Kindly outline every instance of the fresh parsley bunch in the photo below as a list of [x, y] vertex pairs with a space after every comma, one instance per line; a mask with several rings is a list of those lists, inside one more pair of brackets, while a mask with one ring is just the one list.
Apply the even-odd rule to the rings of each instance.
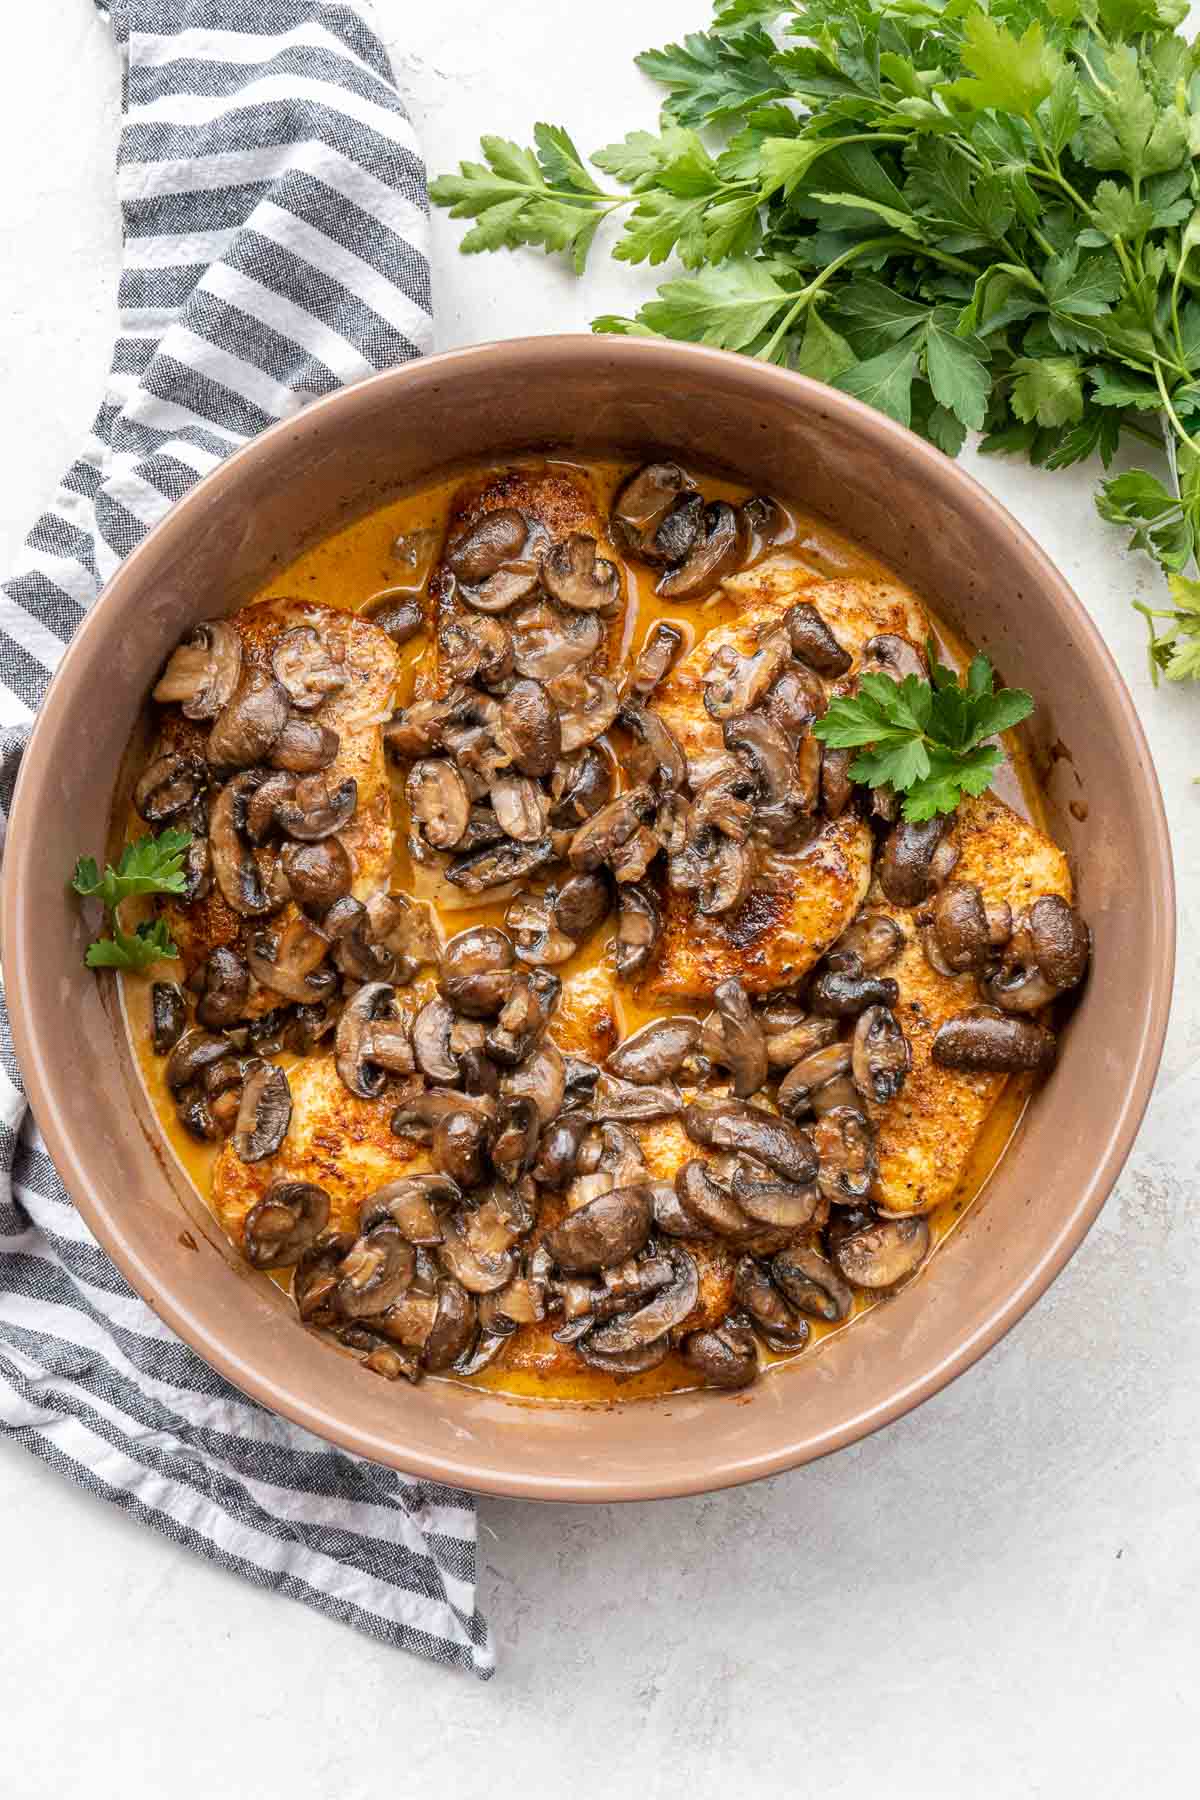
[[930, 680], [911, 675], [898, 682], [882, 672], [862, 674], [855, 694], [832, 697], [827, 712], [813, 726], [814, 735], [832, 748], [859, 748], [864, 751], [850, 764], [848, 773], [857, 784], [889, 788], [902, 796], [905, 819], [918, 822], [954, 810], [963, 794], [978, 795], [987, 790], [1004, 756], [998, 747], [986, 741], [1026, 719], [1035, 706], [1031, 695], [1023, 689], [995, 689], [994, 671], [986, 655], [973, 658], [964, 682], [937, 660], [932, 643], [927, 645]]
[[[538, 124], [532, 149], [485, 137], [483, 159], [432, 183], [433, 200], [476, 222], [461, 244], [467, 252], [531, 245], [568, 254], [580, 273], [601, 222], [625, 214], [613, 256], [633, 264], [677, 257], [688, 272], [665, 283], [635, 317], [600, 317], [594, 330], [662, 336], [725, 347], [796, 369], [858, 396], [956, 455], [969, 429], [983, 432], [984, 450], [1020, 453], [1053, 470], [1098, 452], [1107, 468], [1124, 433], [1160, 446], [1163, 421], [1174, 438], [1180, 498], [1147, 470], [1119, 474], [1102, 483], [1097, 506], [1168, 571], [1182, 572], [1200, 543], [1200, 192], [1192, 161], [1200, 152], [1200, 58], [1178, 31], [1187, 0], [991, 0], [987, 11], [967, 0], [718, 0], [714, 28], [636, 59], [668, 91], [658, 132], [635, 131], [589, 159], [623, 191], [602, 189], [564, 129]], [[1200, 673], [1193, 600], [1152, 643], [1153, 661], [1175, 680]]]
[[139, 923], [132, 934], [122, 931], [117, 912], [122, 901], [135, 895], [162, 894], [182, 896], [185, 891], [184, 857], [192, 836], [189, 832], [169, 827], [155, 837], [148, 836], [125, 846], [116, 869], [107, 864], [102, 875], [94, 858], [79, 858], [71, 885], [79, 896], [99, 899], [109, 916], [112, 935], [95, 940], [86, 951], [85, 962], [89, 968], [109, 967], [141, 971], [159, 961], [179, 957], [163, 919]]

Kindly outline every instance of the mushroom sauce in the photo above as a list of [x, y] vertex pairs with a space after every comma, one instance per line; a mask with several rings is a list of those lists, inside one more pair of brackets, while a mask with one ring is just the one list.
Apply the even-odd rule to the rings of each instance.
[[1022, 748], [1013, 740], [996, 791], [927, 826], [905, 826], [891, 797], [850, 786], [843, 752], [821, 751], [811, 722], [865, 668], [922, 673], [926, 638], [959, 670], [970, 653], [892, 573], [815, 518], [691, 468], [523, 458], [471, 471], [381, 507], [301, 554], [240, 611], [187, 639], [159, 681], [129, 836], [172, 823], [193, 831], [189, 901], [161, 905], [183, 959], [122, 980], [127, 1020], [150, 1097], [174, 1151], [238, 1249], [292, 1295], [300, 1318], [386, 1377], [448, 1374], [521, 1396], [606, 1402], [701, 1385], [742, 1388], [765, 1365], [802, 1356], [913, 1278], [984, 1185], [1054, 1047], [1045, 1008], [1082, 978], [1090, 946]]

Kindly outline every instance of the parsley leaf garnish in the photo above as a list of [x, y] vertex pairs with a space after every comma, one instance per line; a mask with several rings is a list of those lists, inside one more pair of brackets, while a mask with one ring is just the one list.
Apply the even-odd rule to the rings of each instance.
[[190, 832], [168, 827], [155, 837], [147, 836], [125, 846], [116, 868], [106, 865], [102, 875], [94, 858], [79, 858], [70, 887], [80, 896], [99, 900], [108, 913], [113, 935], [92, 942], [84, 959], [90, 968], [107, 967], [141, 970], [160, 960], [176, 958], [179, 953], [162, 919], [140, 923], [130, 935], [121, 929], [117, 910], [123, 901], [134, 896], [160, 894], [183, 896], [186, 885], [184, 857], [191, 840]]
[[[714, 0], [712, 26], [635, 59], [665, 92], [659, 130], [638, 129], [586, 158], [559, 126], [537, 124], [531, 148], [486, 136], [481, 156], [431, 184], [433, 201], [475, 222], [461, 242], [465, 251], [530, 246], [565, 255], [581, 273], [602, 221], [621, 215], [611, 254], [627, 264], [682, 263], [635, 313], [597, 317], [594, 330], [685, 339], [745, 353], [841, 387], [956, 455], [974, 430], [987, 453], [1020, 455], [1052, 471], [1098, 454], [1107, 470], [1121, 445], [1173, 440], [1180, 490], [1173, 494], [1153, 470], [1127, 469], [1100, 484], [1098, 509], [1167, 572], [1183, 573], [1200, 544], [1200, 55], [1180, 32], [1186, 0], [787, 0]], [[1196, 674], [1191, 608], [1176, 605], [1156, 641], [1155, 665], [1179, 680]], [[602, 190], [590, 166], [617, 185]]]
[[940, 664], [929, 645], [930, 679], [909, 675], [899, 682], [880, 672], [864, 673], [854, 694], [834, 696], [824, 716], [813, 725], [814, 735], [832, 748], [862, 749], [848, 769], [853, 781], [871, 787], [886, 787], [904, 796], [903, 813], [907, 820], [918, 821], [954, 810], [963, 794], [978, 795], [985, 791], [1004, 758], [1000, 749], [987, 741], [1025, 719], [1033, 711], [1033, 697], [1021, 689], [995, 689], [994, 671], [986, 656], [976, 655], [962, 684], [952, 669]]

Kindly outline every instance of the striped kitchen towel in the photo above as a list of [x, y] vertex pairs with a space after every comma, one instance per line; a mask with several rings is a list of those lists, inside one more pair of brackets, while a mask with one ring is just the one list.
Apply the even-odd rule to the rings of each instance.
[[[113, 0], [103, 6], [126, 59], [118, 173], [125, 234], [118, 342], [92, 437], [31, 534], [0, 603], [0, 826], [9, 809], [24, 736], [66, 643], [112, 571], [181, 494], [250, 436], [321, 394], [426, 350], [431, 333], [424, 168], [384, 50], [358, 5], [339, 0]], [[0, 1013], [0, 1432], [175, 1542], [397, 1646], [488, 1676], [494, 1664], [487, 1628], [477, 1609], [473, 1499], [353, 1458], [256, 1406], [209, 1369], [132, 1293], [73, 1210], [29, 1115], [2, 1006]]]

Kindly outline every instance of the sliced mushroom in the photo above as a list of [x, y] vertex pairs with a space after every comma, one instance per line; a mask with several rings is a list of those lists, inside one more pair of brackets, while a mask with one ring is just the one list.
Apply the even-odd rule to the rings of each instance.
[[725, 645], [716, 652], [705, 673], [704, 704], [710, 716], [719, 721], [750, 712], [767, 691], [790, 658], [790, 644], [784, 631], [777, 629], [768, 634], [753, 653], [741, 656], [731, 645]]
[[798, 1183], [770, 1178], [768, 1171], [745, 1159], [735, 1157], [730, 1182], [730, 1189], [733, 1199], [746, 1215], [757, 1224], [776, 1228], [787, 1233], [798, 1231], [811, 1224], [821, 1209], [821, 1193], [814, 1182]]
[[681, 1165], [675, 1175], [675, 1192], [684, 1216], [695, 1223], [701, 1235], [711, 1235], [738, 1243], [746, 1241], [754, 1232], [754, 1223], [718, 1176], [713, 1166], [697, 1157]]
[[456, 587], [458, 595], [467, 605], [484, 614], [495, 615], [505, 613], [520, 601], [528, 599], [538, 591], [540, 584], [540, 565], [536, 559], [526, 558], [514, 562], [498, 571], [476, 588], [465, 584]]
[[332, 1327], [337, 1321], [334, 1299], [341, 1262], [354, 1240], [349, 1234], [322, 1234], [301, 1256], [295, 1267], [292, 1283], [292, 1295], [301, 1322], [318, 1327]]
[[844, 675], [851, 667], [852, 657], [839, 643], [817, 608], [809, 603], [801, 603], [789, 609], [782, 620], [788, 631], [793, 655], [821, 675], [834, 678]]
[[452, 541], [446, 553], [447, 564], [458, 580], [472, 585], [484, 582], [522, 554], [529, 535], [528, 521], [516, 508], [504, 508], [489, 512]]
[[607, 1059], [606, 1068], [622, 1081], [639, 1084], [660, 1082], [676, 1074], [697, 1049], [701, 1031], [700, 1022], [689, 1014], [654, 1019], [625, 1039]]
[[465, 615], [445, 622], [438, 632], [439, 667], [442, 673], [455, 683], [477, 680], [485, 687], [493, 687], [504, 681], [512, 672], [514, 665], [514, 643], [507, 626], [498, 618], [481, 615]]
[[608, 881], [600, 871], [574, 873], [563, 883], [554, 896], [552, 913], [554, 926], [578, 943], [607, 917], [612, 904], [612, 892]]
[[439, 991], [455, 1011], [473, 1019], [491, 1019], [500, 1012], [511, 991], [513, 983], [513, 946], [504, 933], [492, 926], [475, 926], [457, 934], [448, 941], [441, 955], [438, 982]]
[[438, 1281], [435, 1319], [422, 1351], [422, 1364], [431, 1373], [443, 1372], [457, 1364], [469, 1351], [477, 1330], [476, 1302], [460, 1283], [451, 1279], [444, 1278]]
[[296, 1266], [328, 1225], [330, 1205], [328, 1192], [315, 1184], [302, 1181], [274, 1182], [246, 1216], [244, 1227], [244, 1250], [248, 1261], [257, 1269], [272, 1269]]
[[238, 813], [239, 827], [252, 844], [262, 845], [276, 829], [278, 808], [294, 798], [296, 779], [292, 774], [283, 771], [265, 775], [252, 789], [248, 783], [244, 803]]
[[685, 1337], [681, 1345], [681, 1353], [686, 1364], [703, 1378], [705, 1385], [722, 1390], [738, 1390], [752, 1384], [758, 1373], [758, 1359], [753, 1335], [748, 1322], [726, 1319], [716, 1328], [696, 1331]]
[[469, 1293], [479, 1295], [497, 1291], [505, 1287], [516, 1271], [516, 1260], [511, 1249], [494, 1240], [470, 1240], [470, 1214], [457, 1214], [449, 1221], [444, 1239], [437, 1254], [448, 1273]]
[[652, 1223], [652, 1203], [649, 1189], [642, 1184], [605, 1193], [579, 1207], [546, 1235], [546, 1246], [558, 1267], [570, 1273], [592, 1272], [621, 1263], [641, 1250], [649, 1237]]
[[739, 908], [749, 896], [753, 883], [755, 863], [750, 847], [714, 831], [709, 836], [705, 852], [699, 858], [698, 910], [705, 916], [717, 916]]
[[504, 742], [510, 751], [513, 763], [520, 773], [537, 778], [549, 776], [564, 747], [561, 723], [557, 709], [542, 683], [531, 679], [522, 679], [514, 684], [501, 705], [499, 717]]
[[584, 1338], [575, 1347], [577, 1355], [591, 1367], [617, 1380], [628, 1378], [651, 1371], [664, 1361], [669, 1351], [669, 1339], [663, 1336], [650, 1343], [625, 1352], [602, 1353], [592, 1348], [590, 1338]]
[[234, 1023], [243, 1015], [249, 991], [250, 972], [244, 959], [229, 945], [220, 945], [210, 951], [198, 972], [201, 986], [195, 1017], [200, 1025], [217, 1030]]
[[918, 906], [927, 899], [933, 887], [931, 868], [933, 858], [948, 824], [946, 817], [938, 816], [930, 820], [918, 822], [901, 821], [894, 826], [885, 842], [876, 867], [876, 873], [885, 896], [897, 906]]
[[743, 564], [749, 548], [749, 534], [744, 520], [728, 502], [719, 500], [704, 506], [701, 532], [685, 559], [660, 579], [655, 591], [663, 599], [680, 603], [690, 603], [702, 598]]
[[696, 1306], [699, 1298], [699, 1279], [693, 1259], [681, 1248], [673, 1247], [666, 1253], [672, 1272], [670, 1282], [637, 1310], [617, 1317], [597, 1326], [588, 1337], [588, 1345], [594, 1352], [606, 1356], [631, 1352], [655, 1342], [681, 1325]]
[[381, 594], [363, 610], [363, 616], [389, 636], [398, 647], [407, 643], [424, 629], [426, 623], [423, 608], [417, 599], [402, 595], [393, 590]]
[[547, 971], [535, 969], [527, 975], [518, 975], [494, 1025], [486, 1031], [485, 1046], [491, 1059], [507, 1069], [515, 1067], [529, 1056], [543, 1035], [561, 993], [561, 980]]
[[841, 818], [853, 795], [854, 785], [849, 775], [849, 766], [856, 752], [850, 750], [826, 748], [823, 754], [821, 768], [821, 805], [825, 816], [830, 819]]
[[853, 1047], [848, 1043], [831, 1041], [803, 1055], [784, 1078], [777, 1091], [777, 1103], [782, 1114], [789, 1119], [795, 1119], [810, 1110], [815, 1095], [826, 1086], [849, 1074], [852, 1067]]
[[287, 721], [271, 748], [267, 760], [271, 767], [299, 774], [315, 773], [327, 768], [334, 762], [340, 750], [340, 736], [336, 731], [311, 719], [293, 715]]
[[166, 1064], [165, 1077], [169, 1088], [176, 1093], [197, 1080], [208, 1066], [228, 1056], [230, 1045], [226, 1039], [197, 1028], [191, 1028], [177, 1039]]
[[395, 965], [390, 978], [399, 986], [412, 981], [420, 969], [438, 961], [441, 953], [441, 938], [437, 922], [428, 903], [415, 902], [402, 894], [379, 893], [371, 896], [366, 905], [367, 928], [374, 943], [390, 955]]
[[243, 670], [233, 695], [214, 720], [206, 745], [206, 756], [210, 765], [219, 768], [245, 768], [262, 762], [282, 732], [289, 716], [288, 696], [280, 684], [261, 670], [250, 668]]
[[544, 682], [557, 678], [587, 662], [599, 650], [605, 630], [600, 617], [590, 613], [565, 613], [547, 601], [533, 600], [508, 620], [512, 666], [518, 675]]
[[838, 1029], [836, 1021], [811, 1015], [794, 1001], [773, 1000], [759, 1011], [758, 1020], [765, 1038], [768, 1063], [771, 1068], [789, 1070], [812, 1053], [826, 1047], [836, 1039]]
[[862, 672], [883, 672], [899, 683], [911, 675], [920, 680], [928, 679], [928, 665], [923, 652], [908, 639], [898, 634], [887, 633], [874, 636], [864, 645]]
[[419, 700], [395, 712], [383, 728], [384, 747], [394, 758], [413, 759], [428, 755], [442, 748], [445, 732], [472, 697], [470, 689], [458, 684], [444, 696]]
[[335, 1296], [336, 1307], [341, 1316], [352, 1320], [382, 1314], [411, 1285], [415, 1271], [415, 1257], [413, 1247], [397, 1228], [390, 1224], [379, 1224], [357, 1239], [341, 1263]]
[[896, 1097], [903, 1087], [911, 1066], [911, 1047], [891, 1009], [881, 1004], [869, 1008], [860, 1015], [855, 1029], [852, 1052], [852, 1070], [855, 1086], [865, 1099], [882, 1106]]
[[683, 1118], [685, 1131], [692, 1141], [707, 1147], [751, 1156], [795, 1185], [807, 1185], [816, 1178], [818, 1163], [811, 1141], [804, 1132], [783, 1118], [738, 1100], [718, 1100], [704, 1103], [693, 1102], [684, 1109]]
[[876, 1292], [892, 1289], [913, 1274], [927, 1256], [930, 1245], [928, 1222], [920, 1215], [905, 1218], [874, 1221], [838, 1239], [833, 1257], [841, 1274], [852, 1287]]
[[547, 831], [549, 815], [549, 803], [543, 789], [532, 778], [518, 775], [501, 776], [491, 788], [491, 798], [497, 821], [507, 836], [519, 843], [530, 843], [542, 839]]
[[730, 976], [717, 985], [714, 991], [716, 1010], [721, 1022], [722, 1060], [732, 1075], [734, 1095], [744, 1100], [759, 1090], [767, 1080], [768, 1064], [766, 1041], [760, 1023], [754, 1015], [744, 988], [738, 976]]
[[511, 888], [511, 884], [525, 879], [556, 860], [554, 841], [549, 835], [530, 844], [508, 839], [497, 845], [468, 854], [457, 856], [445, 870], [446, 879], [469, 894], [478, 895], [500, 888]]
[[631, 557], [660, 568], [679, 561], [689, 554], [702, 526], [703, 500], [680, 466], [666, 462], [646, 465], [626, 480], [615, 497], [610, 528], [614, 542]]
[[333, 944], [332, 957], [339, 971], [351, 981], [364, 982], [392, 981], [396, 973], [396, 959], [390, 949], [375, 940], [367, 908], [350, 894], [335, 901], [324, 916], [321, 928]]
[[966, 1072], [988, 1072], [1005, 1073], [1045, 1070], [1056, 1060], [1057, 1042], [1053, 1032], [1029, 1019], [1005, 1015], [991, 1008], [978, 1008], [948, 1019], [938, 1029], [932, 1045], [932, 1060], [939, 1067]]
[[237, 821], [246, 801], [261, 783], [261, 772], [245, 771], [235, 777], [220, 790], [212, 807], [209, 840], [213, 872], [222, 896], [230, 907], [243, 916], [262, 916], [277, 910], [285, 903], [286, 891], [270, 875], [240, 834]]
[[1074, 987], [1084, 978], [1090, 955], [1090, 934], [1079, 913], [1058, 895], [1042, 896], [1016, 918], [1002, 968], [983, 983], [984, 998], [1011, 1013], [1027, 1013], [1040, 1009], [1061, 992]]
[[209, 621], [198, 625], [173, 653], [161, 678], [153, 691], [153, 698], [161, 703], [181, 703], [184, 716], [195, 721], [213, 718], [231, 701], [238, 684], [242, 663], [242, 643], [237, 631], [224, 621]]
[[623, 1080], [602, 1070], [593, 1097], [592, 1108], [595, 1118], [629, 1122], [642, 1121], [665, 1116], [675, 1116], [681, 1112], [683, 1104], [679, 1090], [669, 1081], [653, 1084]]
[[416, 1246], [432, 1247], [441, 1242], [443, 1234], [439, 1212], [461, 1204], [462, 1194], [457, 1182], [445, 1172], [423, 1172], [403, 1177], [379, 1189], [364, 1203], [362, 1211], [362, 1230], [367, 1231], [386, 1220], [391, 1222], [409, 1242]]
[[547, 1124], [541, 1135], [532, 1169], [533, 1177], [539, 1184], [552, 1190], [562, 1189], [575, 1175], [581, 1146], [590, 1122], [584, 1112], [565, 1112]]
[[683, 650], [685, 637], [679, 628], [660, 619], [651, 625], [633, 668], [628, 685], [630, 693], [645, 701], [665, 678]]
[[673, 1182], [664, 1180], [650, 1181], [654, 1228], [656, 1232], [672, 1237], [707, 1240], [713, 1235], [706, 1226], [686, 1212], [680, 1201]]
[[613, 763], [593, 747], [589, 746], [569, 757], [559, 759], [550, 777], [550, 790], [553, 803], [550, 817], [552, 826], [561, 829], [573, 829], [581, 822], [593, 816], [612, 798], [615, 782]]
[[275, 1153], [282, 1142], [291, 1120], [292, 1102], [290, 1087], [284, 1070], [276, 1064], [256, 1058], [249, 1063], [246, 1071], [233, 1139], [234, 1150], [243, 1162], [257, 1162]]
[[431, 1145], [431, 1154], [436, 1167], [452, 1177], [465, 1189], [475, 1188], [484, 1180], [487, 1169], [487, 1159], [491, 1130], [489, 1122], [477, 1111], [464, 1104], [461, 1108], [445, 1113], [434, 1126]]
[[281, 828], [289, 837], [304, 842], [314, 842], [330, 836], [344, 828], [353, 816], [357, 805], [357, 780], [349, 776], [331, 789], [324, 773], [301, 776], [296, 782], [292, 799], [283, 801], [276, 809], [276, 817]]
[[818, 1181], [822, 1193], [831, 1203], [843, 1205], [866, 1199], [877, 1173], [874, 1137], [869, 1122], [857, 1107], [837, 1106], [821, 1115], [812, 1129], [812, 1137], [820, 1162]]
[[152, 1048], [157, 1056], [166, 1056], [171, 1052], [181, 1037], [186, 1021], [186, 1005], [181, 988], [176, 983], [154, 982], [151, 990]]
[[364, 1099], [377, 1098], [383, 1091], [389, 1073], [412, 1073], [414, 1061], [407, 1023], [396, 1006], [395, 989], [386, 982], [372, 981], [364, 984], [346, 1004], [339, 1019], [335, 1042], [335, 1059], [337, 1071], [345, 1086], [353, 1093]]
[[299, 626], [285, 631], [273, 651], [271, 665], [275, 678], [286, 692], [293, 706], [303, 712], [316, 710], [330, 695], [344, 688], [347, 678], [344, 668], [334, 661], [315, 630], [307, 626]]
[[193, 836], [185, 855], [183, 872], [185, 884], [180, 898], [186, 906], [206, 897], [211, 890], [212, 880], [212, 859], [208, 836], [199, 837]]
[[631, 787], [619, 794], [577, 828], [570, 841], [568, 858], [573, 868], [584, 871], [595, 871], [612, 858], [615, 852], [631, 838], [653, 810], [653, 798], [646, 786]]
[[175, 818], [194, 803], [207, 786], [210, 773], [198, 757], [175, 752], [168, 752], [153, 758], [135, 786], [133, 798], [135, 807], [140, 816], [149, 823], [156, 824]]
[[260, 985], [300, 1005], [307, 1005], [330, 996], [336, 984], [335, 972], [321, 967], [329, 951], [330, 939], [306, 917], [292, 918], [276, 935], [260, 929], [250, 936], [247, 947], [247, 959], [251, 973]]
[[459, 843], [466, 831], [470, 813], [470, 801], [462, 776], [452, 763], [444, 758], [420, 759], [412, 764], [406, 783], [406, 797], [412, 818], [428, 843], [436, 849], [450, 849]]
[[537, 1107], [529, 1096], [514, 1096], [504, 1100], [500, 1107], [498, 1132], [491, 1147], [492, 1162], [503, 1180], [514, 1183], [533, 1166], [537, 1153], [541, 1124]]
[[842, 1321], [849, 1316], [853, 1303], [853, 1294], [836, 1270], [814, 1249], [804, 1246], [790, 1246], [774, 1255], [771, 1266], [772, 1279], [797, 1312], [833, 1323]]
[[894, 979], [867, 973], [857, 952], [836, 949], [825, 957], [809, 988], [809, 1001], [814, 1012], [838, 1019], [855, 1018], [870, 1006], [894, 1007], [899, 997], [898, 984]]
[[618, 610], [621, 599], [620, 570], [609, 560], [597, 557], [596, 538], [576, 531], [553, 546], [542, 562], [541, 571], [542, 584], [554, 600], [572, 611], [610, 615]]
[[448, 1041], [456, 1018], [453, 1010], [443, 998], [434, 998], [427, 1003], [416, 1016], [412, 1030], [412, 1045], [417, 1067], [434, 1082], [455, 1083], [459, 1075], [458, 1061], [451, 1053]]
[[643, 973], [652, 957], [661, 933], [661, 914], [656, 897], [646, 885], [634, 883], [621, 886], [618, 898], [618, 920], [615, 938], [615, 970], [619, 979], [631, 980]]
[[510, 903], [505, 916], [505, 926], [512, 939], [517, 957], [524, 963], [539, 966], [554, 966], [568, 960], [578, 947], [576, 942], [557, 927], [554, 918], [554, 891], [550, 890], [543, 894], [519, 895]]
[[647, 785], [660, 795], [683, 789], [687, 776], [687, 759], [674, 733], [661, 715], [635, 700], [626, 699], [620, 708], [619, 721], [637, 740], [626, 766], [636, 781]]
[[833, 948], [837, 953], [850, 952], [856, 954], [867, 973], [876, 973], [894, 960], [904, 946], [905, 937], [900, 925], [886, 913], [865, 910], [860, 913], [837, 941]]
[[576, 669], [545, 684], [558, 709], [562, 753], [569, 753], [591, 744], [614, 724], [620, 705], [619, 692], [611, 679], [601, 674], [585, 674]]
[[350, 859], [340, 839], [334, 835], [312, 843], [288, 842], [281, 850], [281, 863], [293, 898], [297, 904], [316, 917], [322, 917], [334, 903], [349, 893], [353, 875]]
[[501, 1076], [501, 1091], [507, 1097], [528, 1097], [535, 1103], [542, 1127], [547, 1124], [562, 1110], [565, 1089], [565, 1067], [561, 1053], [552, 1038], [546, 1038], [523, 1064]]
[[750, 1255], [742, 1255], [734, 1269], [733, 1298], [750, 1316], [756, 1329], [771, 1350], [782, 1353], [801, 1349], [807, 1342], [810, 1334], [806, 1319], [796, 1316], [787, 1300], [774, 1284], [764, 1268]]

